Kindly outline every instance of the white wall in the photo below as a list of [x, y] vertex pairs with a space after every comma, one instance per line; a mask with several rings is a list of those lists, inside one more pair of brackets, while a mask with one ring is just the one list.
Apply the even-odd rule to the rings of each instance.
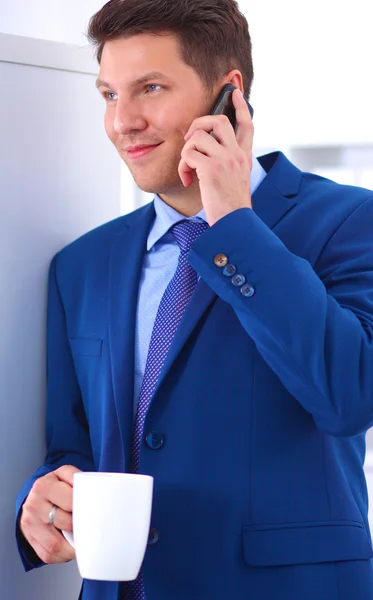
[[87, 45], [85, 34], [89, 18], [105, 4], [102, 0], [10, 0], [0, 0], [0, 32], [11, 34], [79, 45]]
[[[75, 600], [78, 596], [80, 581], [75, 563], [36, 570], [26, 575], [19, 559], [14, 538], [15, 495], [24, 482], [44, 460], [45, 368], [45, 324], [47, 273], [51, 258], [62, 247], [83, 233], [120, 215], [120, 160], [105, 134], [103, 124], [104, 104], [95, 90], [96, 65], [88, 59], [84, 60], [81, 50], [55, 43], [0, 35], [0, 79], [3, 92], [0, 98], [0, 283], [0, 379], [1, 383], [0, 454], [1, 483], [0, 506], [0, 598], [6, 600]], [[42, 68], [41, 56], [59, 68]]]

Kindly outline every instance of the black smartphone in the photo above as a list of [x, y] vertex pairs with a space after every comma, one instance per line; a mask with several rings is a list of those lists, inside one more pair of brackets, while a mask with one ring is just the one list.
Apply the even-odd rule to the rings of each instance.
[[[225, 114], [229, 119], [236, 133], [237, 127], [235, 109], [232, 98], [232, 94], [236, 87], [231, 84], [225, 85], [220, 94], [210, 114], [214, 115], [221, 114]], [[246, 98], [244, 99], [247, 103], [252, 119], [254, 114], [254, 110]]]

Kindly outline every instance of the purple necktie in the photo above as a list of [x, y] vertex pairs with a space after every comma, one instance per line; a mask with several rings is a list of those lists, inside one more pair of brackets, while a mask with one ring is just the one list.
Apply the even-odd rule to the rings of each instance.
[[[146, 366], [139, 399], [133, 433], [132, 443], [131, 472], [138, 473], [141, 447], [143, 439], [143, 431], [146, 414], [165, 359], [178, 325], [198, 281], [197, 272], [188, 264], [188, 255], [192, 244], [208, 227], [207, 223], [185, 220], [174, 225], [170, 231], [174, 236], [180, 248], [180, 254], [176, 271], [165, 291], [159, 306], [153, 328], [147, 358]], [[146, 600], [145, 591], [141, 571], [138, 577], [134, 582], [121, 583], [119, 599], [124, 600]]]

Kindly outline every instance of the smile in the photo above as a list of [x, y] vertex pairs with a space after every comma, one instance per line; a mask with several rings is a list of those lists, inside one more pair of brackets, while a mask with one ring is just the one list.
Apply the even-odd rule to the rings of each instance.
[[142, 157], [150, 153], [154, 150], [159, 146], [162, 144], [158, 144], [156, 145], [139, 147], [137, 148], [129, 149], [126, 151], [128, 158], [132, 159], [132, 160], [141, 158]]

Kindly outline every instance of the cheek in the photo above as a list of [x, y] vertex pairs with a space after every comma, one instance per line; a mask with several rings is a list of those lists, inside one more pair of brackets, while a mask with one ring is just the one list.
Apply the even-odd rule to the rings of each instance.
[[112, 142], [114, 142], [116, 138], [116, 133], [114, 127], [114, 118], [112, 114], [111, 115], [109, 111], [106, 111], [105, 114], [104, 121], [104, 125], [106, 133], [109, 138]]
[[183, 137], [190, 126], [193, 118], [188, 116], [183, 109], [180, 108], [173, 103], [172, 106], [165, 105], [158, 107], [156, 112], [154, 112], [150, 120], [158, 131], [162, 131], [165, 133], [170, 133], [174, 137]]

